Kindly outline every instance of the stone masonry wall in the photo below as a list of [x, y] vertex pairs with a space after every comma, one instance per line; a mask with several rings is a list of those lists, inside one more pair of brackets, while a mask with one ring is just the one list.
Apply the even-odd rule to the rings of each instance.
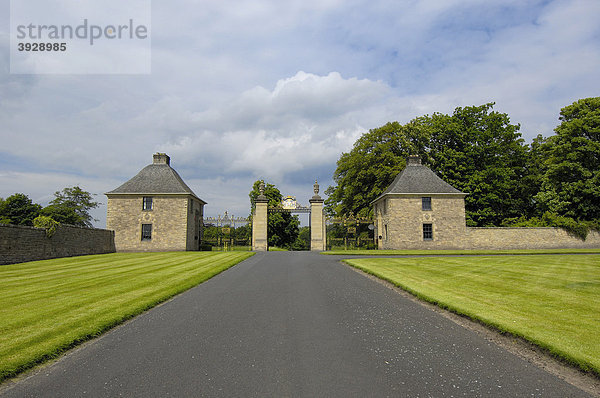
[[53, 237], [47, 238], [45, 229], [22, 226], [6, 225], [0, 225], [0, 265], [55, 258], [94, 254], [115, 253], [114, 232], [109, 230], [85, 228], [65, 225], [59, 225]]
[[[148, 211], [142, 210], [143, 197], [138, 195], [116, 195], [108, 198], [107, 211], [107, 229], [115, 230], [115, 242], [117, 251], [183, 251], [187, 249], [188, 211], [188, 197], [184, 195], [153, 195], [153, 209]], [[141, 235], [142, 224], [152, 224], [152, 239], [141, 241]]]
[[199, 245], [201, 241], [203, 233], [203, 206], [201, 202], [196, 199], [189, 199], [187, 215], [187, 238], [186, 249], [191, 251], [195, 250], [199, 250]]
[[467, 228], [464, 243], [465, 248], [472, 249], [542, 249], [565, 248], [600, 248], [600, 234], [595, 231], [591, 231], [588, 235], [585, 241], [559, 228], [523, 228]]

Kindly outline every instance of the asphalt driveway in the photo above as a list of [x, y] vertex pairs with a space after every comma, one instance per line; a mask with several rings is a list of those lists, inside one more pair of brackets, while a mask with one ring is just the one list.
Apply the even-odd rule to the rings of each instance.
[[343, 265], [334, 257], [305, 252], [270, 252], [260, 253], [202, 284], [73, 351], [58, 361], [36, 371], [31, 375], [3, 386], [1, 397], [164, 397], [168, 396], [187, 397], [209, 396], [226, 397], [505, 397], [588, 397], [586, 393], [504, 350], [475, 333], [371, 280]]

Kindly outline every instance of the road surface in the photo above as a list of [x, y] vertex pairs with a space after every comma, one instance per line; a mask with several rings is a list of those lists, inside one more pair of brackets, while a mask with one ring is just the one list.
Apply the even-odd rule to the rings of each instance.
[[305, 252], [268, 252], [257, 255], [64, 356], [61, 360], [37, 370], [31, 375], [3, 386], [1, 397], [201, 397], [527, 397], [588, 397], [586, 393], [506, 351], [473, 332], [343, 265], [334, 257]]

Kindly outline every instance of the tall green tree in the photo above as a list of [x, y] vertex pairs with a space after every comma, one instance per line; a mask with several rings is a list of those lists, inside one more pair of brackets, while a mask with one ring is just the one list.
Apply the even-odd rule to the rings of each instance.
[[555, 135], [548, 138], [542, 145], [544, 173], [542, 179], [542, 187], [540, 191], [535, 197], [540, 212], [546, 212], [583, 221], [600, 221], [600, 97], [594, 97], [579, 100], [561, 109], [559, 118], [561, 122], [555, 129]]
[[26, 195], [22, 193], [15, 193], [4, 200], [0, 202], [0, 223], [7, 224], [32, 226], [34, 218], [38, 217], [42, 208], [39, 204], [33, 203], [31, 199]]
[[352, 214], [366, 217], [372, 213], [370, 202], [383, 193], [396, 176], [405, 166], [405, 159], [411, 154], [426, 155], [425, 148], [428, 141], [428, 132], [415, 125], [403, 126], [396, 122], [392, 122], [362, 135], [354, 144], [353, 149], [347, 153], [343, 153], [337, 163], [333, 178], [336, 185], [328, 187], [325, 192], [328, 196], [325, 202], [327, 212], [332, 215], [345, 215]]
[[[268, 236], [268, 245], [272, 247], [291, 248], [298, 236], [300, 222], [297, 216], [289, 213], [269, 213], [267, 230]], [[276, 207], [281, 205], [282, 196], [279, 190], [272, 184], [266, 183], [264, 194], [267, 198], [269, 207]], [[261, 181], [259, 180], [253, 184], [253, 187], [249, 194], [252, 209], [254, 210], [256, 200], [260, 194], [259, 189]]]
[[82, 220], [79, 214], [73, 208], [66, 205], [56, 205], [52, 204], [45, 207], [41, 210], [40, 215], [52, 218], [54, 220], [62, 224], [76, 225], [83, 226]]
[[519, 132], [519, 125], [511, 124], [508, 115], [492, 111], [494, 103], [456, 109], [452, 115], [437, 113], [416, 118], [403, 126], [395, 122], [370, 131], [359, 138], [350, 152], [341, 155], [334, 176], [335, 186], [328, 188], [326, 192], [329, 196], [326, 202], [328, 212], [338, 215], [353, 213], [363, 216], [372, 214], [370, 202], [382, 193], [405, 166], [405, 160], [409, 154], [420, 154], [423, 163], [427, 165], [448, 183], [468, 194], [466, 201], [467, 223], [472, 226], [484, 226], [499, 225], [503, 219], [517, 216], [532, 210], [533, 204], [528, 188], [528, 149]]
[[503, 219], [519, 216], [532, 210], [531, 200], [527, 196], [527, 177], [528, 149], [519, 133], [520, 125], [511, 124], [508, 114], [493, 111], [493, 102], [482, 105], [455, 109], [453, 115], [436, 114], [419, 118], [414, 122], [422, 125], [429, 130], [430, 141], [427, 161], [432, 169], [443, 179], [456, 188], [468, 194], [464, 201], [468, 226], [489, 226], [500, 225]]
[[[94, 201], [91, 193], [83, 190], [78, 186], [68, 187], [54, 193], [55, 198], [49, 203], [51, 208], [47, 211], [49, 215], [53, 214], [72, 218], [72, 214], [66, 209], [72, 209], [79, 219], [76, 220], [71, 220], [73, 225], [92, 227], [92, 221], [97, 221], [89, 214], [89, 210], [98, 207], [99, 203]], [[60, 220], [55, 219], [55, 220], [60, 222]]]

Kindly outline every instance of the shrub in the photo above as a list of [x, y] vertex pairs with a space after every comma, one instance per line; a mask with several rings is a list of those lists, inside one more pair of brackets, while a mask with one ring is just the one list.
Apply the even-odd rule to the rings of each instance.
[[37, 228], [44, 228], [46, 231], [46, 236], [49, 238], [53, 236], [56, 231], [57, 226], [61, 224], [50, 217], [46, 216], [37, 216], [33, 221], [33, 226]]

